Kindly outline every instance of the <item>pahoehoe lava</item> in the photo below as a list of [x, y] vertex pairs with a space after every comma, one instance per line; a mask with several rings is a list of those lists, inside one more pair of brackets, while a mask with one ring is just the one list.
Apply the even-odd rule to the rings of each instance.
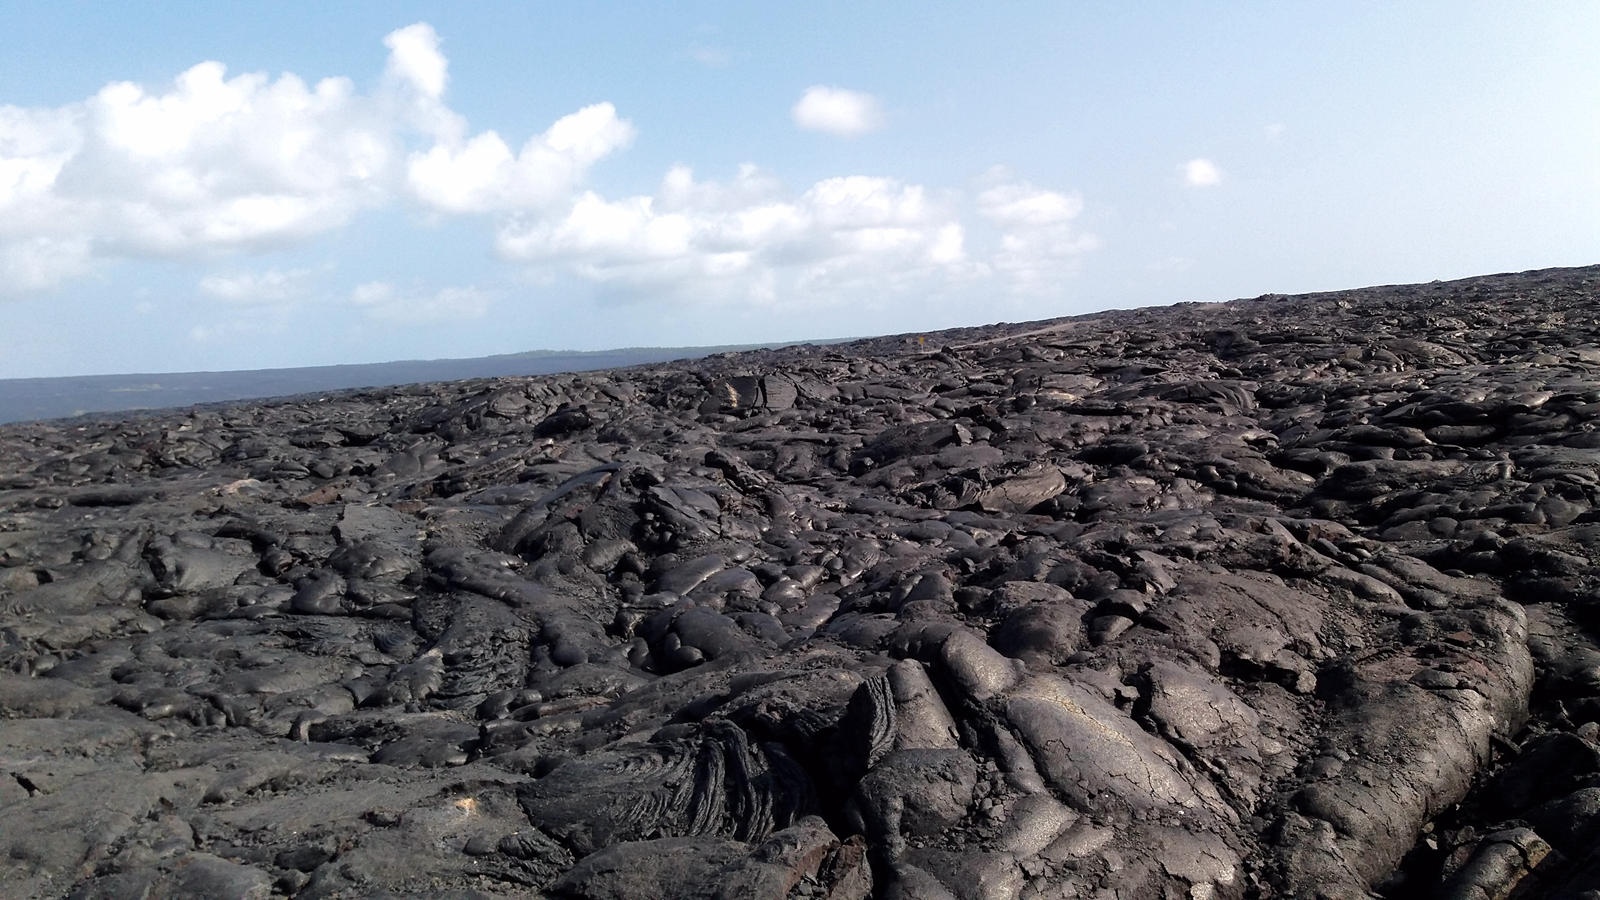
[[595, 373], [443, 383], [0, 427], [0, 896], [90, 900], [400, 898], [924, 898], [1583, 898], [1600, 888], [1600, 266], [1162, 308], [764, 351]]

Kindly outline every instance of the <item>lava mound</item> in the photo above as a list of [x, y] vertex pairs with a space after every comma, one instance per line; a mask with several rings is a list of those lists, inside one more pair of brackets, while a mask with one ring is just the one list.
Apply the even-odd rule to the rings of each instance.
[[0, 440], [0, 896], [85, 899], [445, 898], [1024, 900], [1028, 898], [1595, 897], [1600, 879], [1600, 266], [1093, 316], [737, 354], [599, 373], [435, 384], [4, 426]]

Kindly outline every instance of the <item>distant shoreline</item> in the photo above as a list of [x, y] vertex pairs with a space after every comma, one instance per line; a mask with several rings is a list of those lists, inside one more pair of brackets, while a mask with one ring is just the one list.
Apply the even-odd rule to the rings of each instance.
[[0, 424], [72, 417], [82, 415], [158, 409], [337, 390], [483, 378], [528, 376], [598, 370], [703, 357], [718, 353], [788, 346], [804, 343], [829, 344], [851, 339], [689, 347], [624, 348], [599, 351], [539, 351], [466, 359], [410, 360], [378, 363], [213, 372], [147, 373], [0, 379]]

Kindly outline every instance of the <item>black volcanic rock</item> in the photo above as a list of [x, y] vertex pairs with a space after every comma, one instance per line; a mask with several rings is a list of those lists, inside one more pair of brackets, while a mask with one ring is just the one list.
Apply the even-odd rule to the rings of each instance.
[[1316, 897], [1583, 897], [1600, 885], [1600, 293], [1600, 267], [1158, 309], [746, 353], [596, 373], [449, 383], [0, 427], [0, 894], [9, 897], [771, 898]]

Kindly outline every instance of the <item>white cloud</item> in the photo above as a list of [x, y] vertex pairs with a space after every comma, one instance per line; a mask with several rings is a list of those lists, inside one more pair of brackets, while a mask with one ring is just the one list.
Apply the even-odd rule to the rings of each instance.
[[820, 131], [847, 137], [853, 137], [881, 128], [885, 122], [879, 101], [871, 95], [849, 90], [818, 85], [808, 88], [792, 110], [793, 121], [802, 129]]
[[468, 137], [464, 120], [442, 102], [449, 70], [432, 27], [419, 23], [388, 34], [389, 60], [378, 89], [363, 95], [347, 78], [326, 78], [312, 86], [294, 75], [228, 74], [221, 62], [200, 62], [160, 90], [125, 82], [111, 83], [87, 100], [52, 110], [0, 106], [0, 294], [20, 295], [56, 287], [107, 260], [249, 253], [299, 243], [347, 224], [361, 211], [408, 199], [443, 214], [519, 210], [565, 205], [594, 162], [628, 144], [635, 132], [607, 103], [592, 105], [560, 119], [514, 155], [494, 131]]
[[582, 182], [589, 168], [601, 158], [629, 144], [636, 133], [631, 124], [618, 118], [611, 103], [598, 103], [559, 119], [543, 134], [529, 140], [515, 157], [499, 134], [489, 130], [455, 146], [438, 145], [424, 153], [413, 154], [407, 168], [408, 185], [413, 195], [424, 203], [447, 213], [472, 213], [542, 208], [564, 199]]
[[1279, 123], [1275, 123], [1264, 126], [1263, 133], [1268, 140], [1273, 141], [1280, 139], [1286, 130], [1286, 125]]
[[385, 37], [384, 44], [390, 49], [380, 91], [372, 98], [382, 111], [391, 127], [408, 126], [441, 142], [459, 143], [467, 132], [465, 119], [446, 105], [442, 98], [449, 84], [448, 61], [439, 49], [440, 38], [428, 23], [417, 23], [394, 31]]
[[[274, 268], [262, 272], [246, 272], [232, 276], [215, 275], [204, 278], [197, 284], [200, 293], [219, 302], [199, 314], [203, 320], [189, 329], [189, 339], [197, 343], [239, 342], [253, 340], [264, 334], [282, 334], [290, 329], [299, 300], [306, 295], [312, 270], [297, 269], [286, 272]], [[141, 303], [141, 307], [153, 309], [153, 305]]]
[[1197, 158], [1187, 162], [1182, 166], [1186, 185], [1193, 187], [1205, 187], [1214, 186], [1221, 183], [1222, 177], [1222, 172], [1211, 159]]
[[0, 243], [0, 296], [23, 294], [56, 288], [69, 279], [83, 274], [92, 266], [87, 240], [67, 236], [61, 238], [51, 237], [23, 238], [6, 243]]
[[291, 74], [272, 81], [257, 73], [226, 78], [222, 64], [207, 62], [182, 73], [166, 93], [151, 93], [131, 83], [112, 83], [86, 101], [53, 111], [0, 107], [0, 256], [42, 261], [33, 284], [45, 287], [84, 271], [91, 259], [137, 256], [166, 256], [259, 249], [297, 240], [343, 225], [359, 210], [382, 201], [397, 152], [393, 135], [345, 79], [326, 79], [312, 88]]
[[[1039, 188], [1025, 181], [1008, 180], [982, 191], [977, 198], [978, 214], [1002, 230], [989, 262], [993, 268], [1009, 276], [1014, 291], [1027, 295], [1059, 290], [1060, 282], [1074, 270], [1079, 256], [1101, 245], [1095, 236], [1078, 232], [1072, 222], [1083, 210], [1082, 198]], [[989, 172], [989, 178], [1009, 178], [1009, 173], [1002, 169]]]
[[981, 193], [978, 199], [979, 212], [986, 218], [1005, 225], [1034, 227], [1054, 225], [1068, 221], [1080, 213], [1083, 205], [1081, 199], [1056, 192], [1038, 189], [1025, 182], [1016, 182], [993, 187]]
[[433, 324], [480, 318], [486, 314], [493, 299], [489, 293], [476, 287], [452, 287], [430, 292], [420, 289], [400, 290], [391, 282], [375, 281], [355, 287], [350, 298], [351, 303], [364, 310], [368, 317], [398, 324]]
[[417, 23], [392, 32], [384, 38], [384, 43], [391, 51], [386, 68], [386, 76], [410, 83], [423, 95], [435, 99], [442, 98], [448, 82], [448, 62], [438, 48], [439, 39], [434, 29], [426, 23]]
[[506, 259], [565, 270], [613, 293], [705, 303], [737, 301], [782, 306], [875, 302], [914, 290], [941, 293], [982, 284], [1025, 295], [1058, 291], [1082, 254], [1099, 246], [1098, 240], [1074, 227], [1084, 203], [1076, 196], [1039, 188], [996, 169], [972, 206], [987, 228], [976, 246], [963, 219], [964, 204], [955, 195], [933, 196], [925, 187], [882, 177], [852, 176], [824, 179], [796, 196], [767, 173], [747, 164], [731, 182], [697, 181], [685, 166], [670, 170], [656, 194], [609, 200], [591, 191], [579, 195], [561, 216], [508, 218], [496, 246]]
[[297, 269], [286, 272], [276, 269], [258, 273], [247, 272], [232, 277], [216, 275], [206, 277], [200, 281], [198, 287], [205, 294], [228, 303], [238, 305], [281, 304], [295, 299], [304, 293], [307, 281], [312, 272], [308, 269]]
[[[0, 106], [0, 292], [20, 295], [55, 288], [107, 261], [130, 258], [202, 258], [254, 253], [309, 240], [346, 224], [365, 210], [407, 204], [435, 216], [485, 215], [501, 257], [525, 264], [530, 278], [574, 277], [607, 293], [706, 302], [748, 301], [780, 306], [873, 303], [892, 296], [933, 296], [974, 287], [1026, 292], [1057, 290], [1081, 254], [1099, 244], [1075, 227], [1084, 203], [1076, 195], [1039, 188], [1000, 170], [989, 174], [974, 197], [879, 176], [842, 175], [795, 190], [750, 164], [728, 180], [697, 180], [687, 166], [670, 169], [654, 195], [607, 197], [587, 186], [592, 167], [631, 144], [637, 131], [609, 102], [594, 103], [560, 118], [517, 148], [494, 130], [471, 134], [464, 119], [445, 103], [450, 69], [433, 28], [420, 22], [387, 35], [388, 61], [375, 89], [362, 93], [345, 77], [308, 84], [294, 75], [228, 74], [222, 63], [201, 62], [160, 90], [115, 82], [84, 101], [53, 110]], [[201, 279], [198, 292], [227, 306], [239, 323], [197, 326], [196, 340], [282, 326], [313, 280], [309, 270], [222, 271]], [[426, 290], [373, 281], [354, 290], [348, 300], [371, 318], [404, 323], [443, 322], [485, 315], [495, 295], [476, 286]], [[793, 109], [797, 125], [848, 136], [882, 126], [878, 100], [858, 92], [814, 86]]]
[[819, 301], [829, 292], [869, 284], [887, 288], [958, 273], [966, 266], [963, 230], [952, 207], [929, 199], [923, 187], [887, 178], [856, 176], [825, 179], [798, 196], [789, 196], [773, 178], [747, 165], [731, 183], [696, 182], [687, 168], [670, 170], [658, 194], [611, 201], [587, 191], [559, 218], [511, 223], [501, 233], [497, 246], [504, 257], [525, 262], [563, 264], [584, 279], [621, 287], [650, 290], [692, 300], [745, 299], [763, 302]]

